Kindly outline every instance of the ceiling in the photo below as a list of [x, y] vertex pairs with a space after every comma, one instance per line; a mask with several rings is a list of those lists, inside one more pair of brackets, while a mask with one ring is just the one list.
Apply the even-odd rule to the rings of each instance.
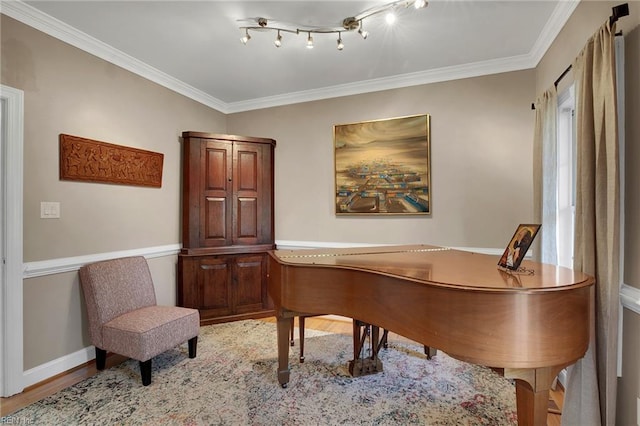
[[336, 34], [314, 34], [315, 48], [306, 49], [306, 35], [283, 33], [283, 47], [274, 47], [275, 32], [254, 32], [246, 45], [240, 43], [242, 19], [259, 17], [311, 26], [340, 26], [343, 19], [385, 2], [369, 1], [48, 1], [3, 2], [3, 13], [78, 47], [226, 113], [481, 75], [532, 68], [536, 65], [577, 5], [577, 1], [526, 0], [490, 1], [432, 0], [425, 9], [404, 9], [393, 28], [388, 27], [381, 14], [365, 20], [364, 25], [371, 35], [364, 41], [356, 32], [343, 33], [344, 51], [336, 50]]

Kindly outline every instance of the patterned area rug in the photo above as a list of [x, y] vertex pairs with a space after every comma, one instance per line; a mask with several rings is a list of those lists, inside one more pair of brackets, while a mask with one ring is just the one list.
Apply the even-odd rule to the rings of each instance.
[[394, 341], [379, 353], [385, 368], [383, 373], [354, 378], [349, 375], [347, 364], [352, 357], [352, 341], [350, 336], [306, 330], [304, 364], [298, 362], [298, 341], [290, 353], [291, 380], [287, 389], [280, 388], [276, 378], [277, 356], [275, 323], [249, 320], [202, 327], [195, 359], [188, 359], [186, 344], [153, 359], [152, 385], [142, 387], [137, 361], [129, 361], [109, 369], [12, 414], [14, 420], [33, 425], [270, 425], [506, 425], [517, 424], [514, 384], [489, 369], [457, 361], [440, 352], [431, 360], [427, 360], [421, 345]]

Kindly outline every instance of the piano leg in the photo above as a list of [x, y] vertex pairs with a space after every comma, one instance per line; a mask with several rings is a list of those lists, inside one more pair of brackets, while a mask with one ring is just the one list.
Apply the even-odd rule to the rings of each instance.
[[564, 366], [556, 366], [533, 369], [504, 369], [504, 377], [516, 380], [516, 389], [517, 417], [519, 426], [546, 426], [547, 422], [549, 393], [552, 383], [559, 372]]
[[437, 355], [437, 349], [426, 345], [424, 345], [424, 352], [427, 357], [428, 360], [430, 360], [435, 356]]
[[289, 338], [291, 326], [291, 319], [279, 316], [277, 318], [278, 360], [278, 381], [283, 388], [287, 387], [290, 377], [290, 373], [288, 360], [289, 356], [289, 345], [290, 343]]

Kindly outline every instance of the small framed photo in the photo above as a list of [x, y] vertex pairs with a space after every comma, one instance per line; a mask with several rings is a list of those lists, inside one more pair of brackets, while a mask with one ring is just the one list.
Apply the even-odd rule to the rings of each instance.
[[504, 268], [511, 270], [517, 270], [525, 256], [529, 248], [537, 234], [541, 226], [540, 224], [520, 224], [516, 230], [499, 261], [498, 266]]

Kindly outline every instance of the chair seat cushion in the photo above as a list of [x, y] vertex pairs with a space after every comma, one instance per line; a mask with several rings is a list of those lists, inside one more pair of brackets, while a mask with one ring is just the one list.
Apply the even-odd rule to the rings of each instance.
[[103, 349], [141, 361], [146, 361], [163, 352], [181, 344], [198, 335], [200, 318], [198, 310], [187, 308], [171, 306], [147, 306], [119, 316], [108, 322], [103, 327]]

